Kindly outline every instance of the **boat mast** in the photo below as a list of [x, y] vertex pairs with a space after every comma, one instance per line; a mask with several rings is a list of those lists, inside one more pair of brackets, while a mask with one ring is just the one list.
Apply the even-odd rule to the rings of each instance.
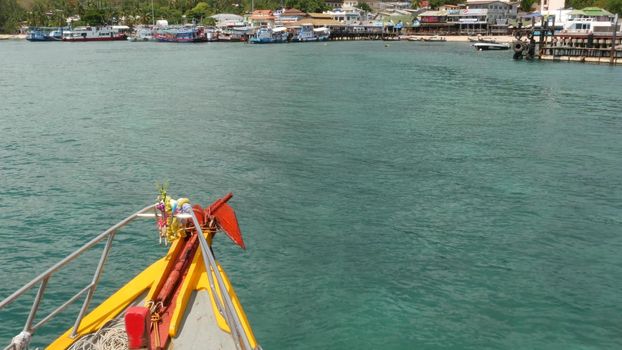
[[612, 37], [611, 43], [610, 62], [612, 65], [615, 61], [614, 60], [616, 56], [616, 36], [618, 28], [618, 14], [615, 14], [614, 21]]
[[152, 17], [152, 24], [155, 28], [155, 21], [154, 6], [154, 2], [155, 1], [151, 0]]

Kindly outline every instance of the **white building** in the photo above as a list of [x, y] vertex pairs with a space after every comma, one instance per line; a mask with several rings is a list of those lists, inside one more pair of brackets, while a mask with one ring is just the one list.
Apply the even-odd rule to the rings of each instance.
[[218, 14], [211, 16], [210, 17], [214, 19], [217, 27], [237, 26], [244, 25], [244, 17], [234, 14], [228, 14], [224, 13], [222, 14]]
[[358, 0], [329, 0], [325, 1], [326, 5], [334, 9], [337, 8], [347, 9], [351, 9], [357, 7], [358, 5]]
[[324, 14], [330, 15], [331, 19], [338, 21], [344, 24], [353, 24], [358, 23], [364, 19], [362, 16], [363, 11], [356, 8], [352, 8], [348, 9], [344, 8], [336, 8], [331, 11], [325, 11]]
[[565, 8], [565, 0], [540, 0], [540, 12], [544, 12], [545, 11], [549, 12], [557, 11], [561, 10]]
[[494, 24], [494, 23], [501, 24], [505, 22], [507, 24], [508, 19], [517, 19], [518, 5], [520, 3], [501, 0], [467, 0], [467, 9], [487, 9], [487, 19], [489, 23]]

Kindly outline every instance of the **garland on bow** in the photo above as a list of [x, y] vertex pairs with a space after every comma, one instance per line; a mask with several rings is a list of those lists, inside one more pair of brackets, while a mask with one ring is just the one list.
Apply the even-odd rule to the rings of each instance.
[[186, 235], [185, 225], [176, 215], [184, 211], [184, 205], [190, 203], [189, 198], [180, 198], [176, 200], [171, 198], [167, 194], [167, 184], [163, 184], [158, 186], [160, 193], [157, 200], [156, 208], [160, 213], [157, 223], [161, 244], [163, 239], [166, 245], [170, 242], [172, 242], [181, 237], [185, 237]]

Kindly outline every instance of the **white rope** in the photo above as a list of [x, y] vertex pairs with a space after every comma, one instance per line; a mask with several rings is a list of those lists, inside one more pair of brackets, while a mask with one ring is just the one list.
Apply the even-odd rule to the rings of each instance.
[[128, 341], [125, 329], [124, 319], [122, 317], [110, 321], [95, 333], [89, 334], [83, 337], [73, 344], [68, 350], [119, 350], [128, 348]]
[[32, 337], [32, 336], [29, 332], [23, 331], [13, 338], [10, 346], [13, 346], [13, 348], [18, 350], [27, 349], [29, 344]]

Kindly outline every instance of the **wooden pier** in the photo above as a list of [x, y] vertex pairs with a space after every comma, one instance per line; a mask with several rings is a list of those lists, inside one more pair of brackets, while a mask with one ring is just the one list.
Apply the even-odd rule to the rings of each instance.
[[352, 30], [345, 28], [341, 29], [337, 29], [333, 28], [330, 34], [329, 40], [338, 41], [363, 40], [398, 40], [400, 34], [396, 31], [383, 31], [382, 28], [375, 29], [359, 30]]
[[549, 37], [545, 37], [539, 47], [539, 58], [543, 60], [594, 63], [602, 63], [616, 65], [622, 65], [622, 38], [618, 35], [612, 33], [604, 34], [566, 34], [562, 33]]
[[555, 17], [551, 16], [550, 21], [542, 16], [540, 28], [535, 28], [535, 18], [532, 16], [530, 29], [519, 29], [514, 32], [515, 39], [513, 43], [514, 59], [532, 59], [537, 58], [542, 60], [576, 62], [601, 64], [622, 65], [622, 38], [617, 14], [613, 23], [608, 27], [599, 27], [598, 32], [587, 31], [579, 32], [555, 31]]

